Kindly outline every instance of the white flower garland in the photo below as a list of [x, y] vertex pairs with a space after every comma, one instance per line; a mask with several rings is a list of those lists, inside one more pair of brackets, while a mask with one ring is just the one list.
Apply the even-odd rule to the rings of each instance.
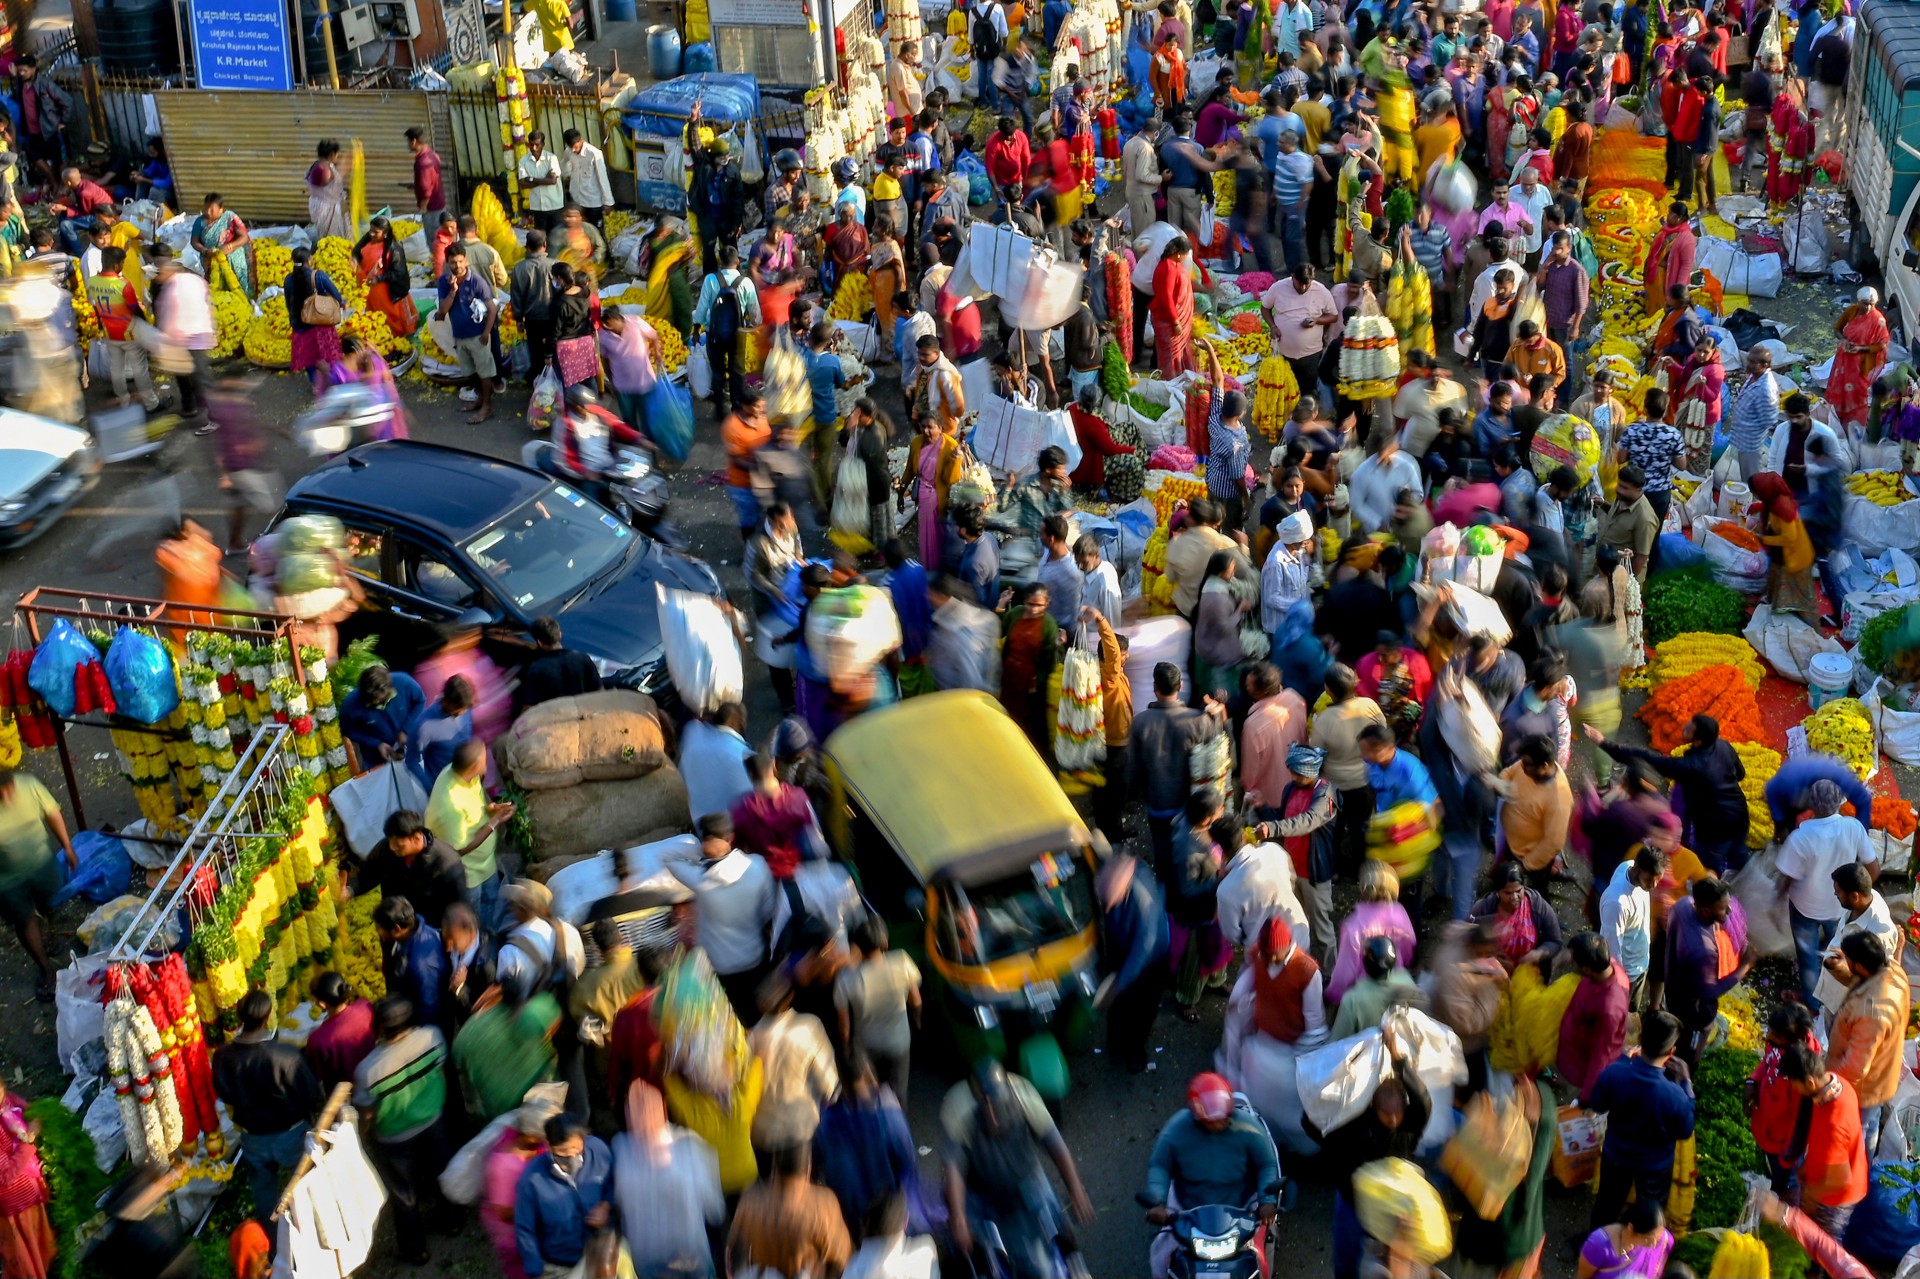
[[136, 1164], [146, 1163], [147, 1157], [140, 1114], [141, 1108], [134, 1095], [134, 1086], [123, 1028], [131, 1003], [130, 998], [121, 995], [107, 1004], [103, 1039], [109, 1070], [130, 1154]]
[[108, 1004], [104, 1040], [130, 1155], [134, 1162], [156, 1168], [164, 1168], [183, 1141], [184, 1126], [172, 1077], [171, 1060], [149, 1012], [124, 991]]

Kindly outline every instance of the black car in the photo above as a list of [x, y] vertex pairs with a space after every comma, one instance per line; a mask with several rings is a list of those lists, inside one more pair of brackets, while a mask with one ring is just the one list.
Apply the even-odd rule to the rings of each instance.
[[343, 627], [343, 640], [377, 633], [380, 655], [399, 666], [410, 665], [442, 645], [448, 628], [479, 627], [495, 659], [515, 666], [531, 654], [531, 620], [549, 614], [561, 622], [566, 646], [592, 656], [606, 682], [673, 701], [661, 642], [655, 583], [722, 598], [721, 583], [704, 563], [639, 534], [584, 494], [539, 472], [484, 455], [419, 442], [393, 441], [359, 446], [319, 467], [291, 487], [282, 516], [325, 513], [346, 526], [350, 569], [366, 589], [362, 607]]

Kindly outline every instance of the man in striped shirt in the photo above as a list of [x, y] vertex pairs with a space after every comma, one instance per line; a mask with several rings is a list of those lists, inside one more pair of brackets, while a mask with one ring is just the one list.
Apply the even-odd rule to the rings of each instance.
[[1331, 180], [1320, 159], [1301, 150], [1299, 137], [1292, 130], [1282, 130], [1277, 138], [1279, 150], [1273, 164], [1273, 193], [1275, 204], [1275, 219], [1279, 228], [1285, 261], [1289, 269], [1306, 261], [1306, 210], [1316, 179]]
[[1431, 286], [1433, 321], [1436, 328], [1443, 328], [1450, 322], [1453, 281], [1448, 270], [1448, 263], [1451, 247], [1451, 233], [1445, 225], [1434, 221], [1432, 202], [1422, 200], [1420, 204], [1415, 224], [1408, 229], [1408, 250], [1428, 277]]

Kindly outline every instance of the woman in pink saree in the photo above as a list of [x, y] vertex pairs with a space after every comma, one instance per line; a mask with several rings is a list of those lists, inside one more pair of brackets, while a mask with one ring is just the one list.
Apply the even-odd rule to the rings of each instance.
[[946, 515], [951, 487], [961, 476], [960, 446], [956, 438], [945, 431], [944, 425], [937, 414], [926, 414], [921, 419], [920, 430], [911, 441], [907, 473], [910, 477], [917, 509], [917, 523], [921, 560], [927, 564], [939, 564], [941, 552], [940, 524]]
[[327, 386], [351, 383], [365, 387], [386, 412], [369, 425], [367, 442], [408, 439], [406, 412], [394, 378], [384, 357], [361, 338], [349, 336], [341, 341], [341, 358], [331, 362], [327, 370]]
[[1856, 302], [1844, 310], [1835, 327], [1840, 339], [1839, 348], [1834, 357], [1825, 397], [1842, 424], [1865, 423], [1873, 384], [1885, 362], [1890, 330], [1878, 305], [1879, 295], [1872, 287], [1864, 287], [1858, 291]]

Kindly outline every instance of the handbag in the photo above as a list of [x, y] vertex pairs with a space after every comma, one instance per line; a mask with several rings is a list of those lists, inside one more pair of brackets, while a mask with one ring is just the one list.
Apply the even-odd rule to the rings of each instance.
[[344, 319], [343, 309], [340, 303], [330, 296], [316, 290], [307, 297], [302, 304], [299, 319], [302, 324], [312, 326], [336, 326]]
[[[409, 294], [403, 293], [394, 300], [395, 316], [389, 316], [389, 324], [397, 337], [411, 337], [418, 329], [420, 322], [419, 310], [413, 298]], [[397, 317], [399, 321], [397, 325], [392, 322]]]

